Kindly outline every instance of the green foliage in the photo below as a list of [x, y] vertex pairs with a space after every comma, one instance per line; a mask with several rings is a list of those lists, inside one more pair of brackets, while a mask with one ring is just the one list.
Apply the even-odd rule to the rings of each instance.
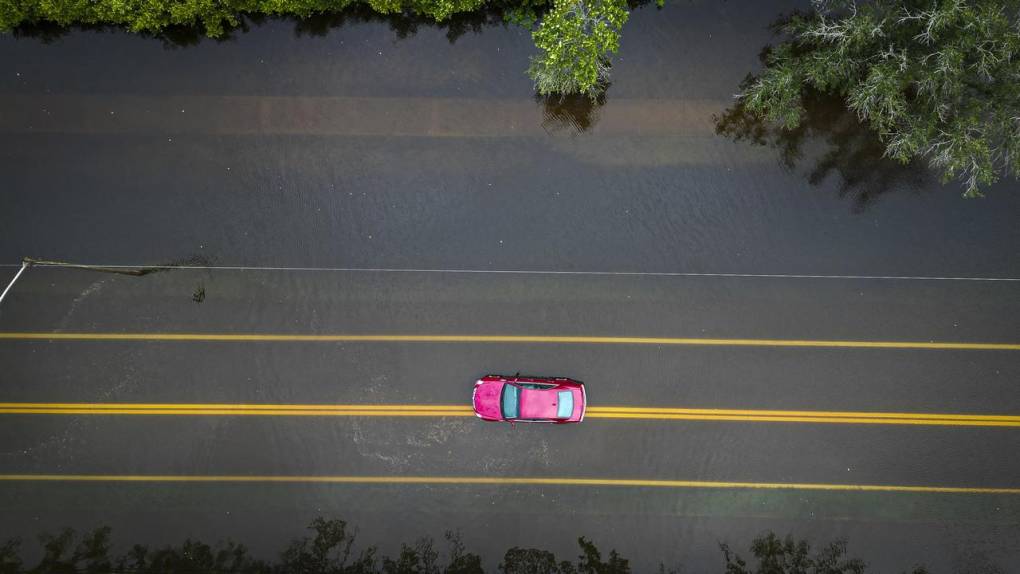
[[65, 528], [55, 536], [47, 533], [40, 535], [39, 540], [43, 547], [43, 556], [39, 564], [33, 571], [39, 574], [74, 572], [78, 566], [73, 557], [67, 556], [74, 541], [75, 534], [71, 528]]
[[[43, 557], [34, 568], [25, 569], [18, 554], [19, 544], [15, 539], [0, 545], [0, 574], [34, 574], [130, 572], [134, 574], [179, 574], [200, 572], [210, 574], [484, 574], [481, 557], [466, 551], [458, 533], [446, 531], [448, 563], [444, 568], [440, 564], [440, 554], [429, 537], [418, 539], [413, 545], [403, 544], [396, 559], [382, 557], [380, 569], [375, 547], [369, 547], [352, 560], [356, 531], [343, 520], [317, 518], [308, 527], [315, 535], [293, 540], [281, 554], [279, 563], [269, 564], [251, 558], [245, 546], [229, 541], [212, 546], [190, 538], [179, 546], [167, 546], [151, 551], [145, 546], [135, 545], [124, 555], [111, 559], [110, 527], [99, 528], [78, 538], [73, 530], [65, 529], [55, 536], [44, 534], [38, 538], [43, 547]], [[720, 545], [725, 557], [727, 574], [864, 574], [866, 565], [860, 560], [846, 557], [846, 543], [838, 540], [813, 554], [807, 541], [796, 541], [790, 537], [782, 539], [770, 532], [755, 539], [750, 547], [758, 566], [749, 570], [747, 562], [732, 552], [726, 544]], [[500, 574], [631, 574], [629, 561], [611, 549], [606, 561], [593, 542], [581, 536], [577, 541], [581, 551], [577, 563], [558, 561], [553, 553], [539, 549], [515, 547], [507, 550], [499, 567]], [[917, 566], [910, 574], [928, 574], [922, 566]], [[665, 565], [659, 565], [659, 574], [667, 573]]]
[[741, 97], [748, 111], [791, 130], [800, 124], [804, 112], [803, 97], [808, 89], [839, 95], [850, 109], [879, 134], [887, 156], [906, 163], [915, 158], [925, 158], [948, 180], [959, 178], [965, 183], [965, 197], [980, 196], [979, 186], [991, 184], [1002, 174], [1020, 173], [1020, 49], [1020, 0], [815, 0], [812, 13], [792, 17], [780, 27], [790, 38], [766, 55], [766, 68]]
[[731, 551], [725, 543], [720, 545], [725, 557], [726, 565], [726, 574], [863, 574], [865, 570], [865, 563], [858, 559], [846, 558], [846, 541], [833, 542], [815, 554], [811, 554], [810, 544], [804, 540], [796, 541], [789, 535], [783, 540], [771, 532], [758, 537], [752, 542], [751, 551], [757, 561], [757, 566], [753, 569], [749, 569], [746, 561]]
[[250, 559], [244, 546], [228, 542], [215, 548], [198, 541], [187, 540], [179, 547], [166, 547], [150, 552], [146, 547], [135, 545], [127, 555], [115, 559], [111, 555], [111, 528], [103, 527], [84, 534], [80, 539], [72, 529], [64, 529], [56, 535], [44, 534], [38, 538], [43, 547], [43, 557], [33, 569], [25, 570], [15, 552], [17, 548], [9, 542], [0, 548], [0, 572], [8, 574], [27, 572], [34, 574], [104, 574], [114, 571], [129, 571], [139, 574], [149, 574], [179, 572], [234, 573], [241, 574], [269, 572], [263, 563]]
[[402, 544], [400, 553], [396, 561], [384, 557], [383, 564], [383, 574], [439, 574], [438, 564], [439, 554], [434, 548], [431, 538], [421, 538], [412, 546]]
[[107, 527], [101, 527], [85, 535], [76, 548], [73, 555], [73, 561], [83, 565], [77, 570], [88, 574], [104, 574], [111, 570], [112, 564], [109, 554], [111, 547], [110, 537], [111, 529]]
[[590, 541], [583, 537], [579, 537], [578, 543], [583, 553], [580, 555], [577, 569], [579, 574], [630, 574], [629, 561], [619, 556], [615, 549], [611, 549], [607, 563], [602, 561], [601, 554], [596, 546]]
[[551, 552], [537, 549], [514, 547], [507, 550], [502, 561], [499, 566], [500, 573], [505, 574], [576, 574], [576, 570], [570, 561], [557, 562], [555, 555]]
[[236, 573], [241, 574], [251, 574], [268, 572], [267, 566], [261, 562], [251, 558], [244, 546], [229, 541], [216, 547], [188, 538], [179, 547], [171, 546], [162, 547], [150, 552], [146, 547], [136, 545], [128, 555], [118, 560], [118, 570], [127, 570], [141, 574], [157, 574], [173, 572], [206, 572], [214, 574]]
[[508, 550], [499, 566], [499, 571], [503, 574], [630, 574], [629, 561], [619, 555], [615, 549], [611, 550], [607, 561], [602, 561], [602, 554], [593, 542], [581, 536], [577, 541], [581, 551], [576, 565], [568, 561], [558, 561], [553, 553], [543, 550], [514, 547]]
[[133, 32], [155, 34], [161, 34], [173, 27], [200, 28], [205, 35], [215, 38], [224, 36], [230, 28], [238, 26], [245, 14], [266, 14], [306, 18], [317, 14], [336, 13], [358, 5], [367, 6], [379, 14], [413, 13], [438, 22], [446, 21], [456, 14], [474, 12], [485, 6], [485, 0], [1, 0], [0, 5], [0, 31], [9, 31], [20, 25], [50, 22], [64, 26], [77, 25], [110, 25], [123, 27]]
[[548, 0], [0, 0], [0, 31], [9, 31], [19, 26], [51, 22], [64, 27], [75, 25], [122, 27], [133, 32], [159, 35], [181, 30], [196, 30], [212, 38], [224, 37], [231, 29], [241, 25], [246, 15], [294, 16], [302, 19], [321, 14], [338, 14], [346, 10], [366, 8], [378, 14], [402, 18], [410, 15], [439, 23], [447, 22], [456, 16], [490, 10], [501, 12], [504, 21], [531, 27], [541, 18], [541, 23], [532, 36], [541, 53], [533, 59], [529, 72], [540, 95], [584, 94], [594, 98], [608, 86], [610, 56], [618, 50], [620, 31], [628, 16], [626, 0], [555, 0], [551, 10], [543, 17], [550, 4]]
[[533, 34], [533, 40], [542, 53], [533, 59], [528, 73], [534, 81], [536, 90], [540, 95], [550, 95], [585, 94], [595, 100], [608, 84], [610, 64], [609, 57], [619, 49], [620, 30], [629, 16], [624, 0], [555, 0], [553, 7], [544, 17], [539, 27]]
[[[834, 176], [838, 182], [838, 196], [853, 199], [853, 210], [862, 213], [887, 193], [928, 193], [932, 190], [930, 174], [886, 157], [885, 147], [875, 133], [850, 110], [839, 96], [809, 90], [801, 99], [804, 109], [797, 127], [788, 130], [777, 123], [767, 121], [746, 109], [746, 101], [738, 100], [724, 112], [713, 117], [717, 134], [733, 139], [771, 147], [775, 149], [784, 168], [790, 170], [805, 166], [808, 183], [818, 185]], [[750, 77], [740, 88], [745, 89], [754, 78]]]
[[314, 520], [308, 528], [316, 533], [313, 538], [305, 537], [293, 541], [281, 555], [281, 562], [274, 570], [283, 573], [334, 574], [358, 574], [376, 572], [375, 547], [370, 547], [361, 553], [353, 562], [349, 563], [356, 534], [343, 520], [326, 520], [320, 517]]
[[547, 10], [549, 4], [548, 0], [518, 0], [511, 3], [507, 3], [503, 8], [503, 18], [505, 22], [517, 25], [529, 29], [533, 28], [540, 18], [543, 13]]
[[0, 574], [15, 574], [21, 571], [22, 567], [22, 561], [19, 555], [20, 541], [15, 539], [7, 541], [0, 546]]
[[445, 569], [444, 574], [484, 574], [484, 570], [482, 566], [481, 557], [476, 554], [465, 552], [465, 546], [460, 538], [459, 533], [451, 531], [447, 531], [444, 536], [448, 542], [449, 548], [449, 564]]

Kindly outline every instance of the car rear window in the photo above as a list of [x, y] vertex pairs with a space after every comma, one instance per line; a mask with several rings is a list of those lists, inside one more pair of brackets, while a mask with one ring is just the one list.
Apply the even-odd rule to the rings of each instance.
[[505, 384], [502, 391], [501, 406], [502, 413], [504, 418], [517, 418], [519, 415], [519, 397], [520, 391], [515, 385], [509, 384]]
[[557, 418], [569, 418], [573, 412], [573, 393], [570, 391], [559, 391], [558, 394]]

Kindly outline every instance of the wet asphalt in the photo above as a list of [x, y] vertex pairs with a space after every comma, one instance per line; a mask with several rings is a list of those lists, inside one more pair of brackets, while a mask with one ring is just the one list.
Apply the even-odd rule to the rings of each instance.
[[[1014, 342], [1017, 287], [1007, 282], [690, 277], [599, 277], [424, 273], [171, 270], [139, 277], [38, 266], [27, 271], [4, 304], [4, 332], [368, 334], [512, 334], [905, 341]], [[567, 427], [489, 425], [473, 418], [3, 415], [4, 474], [547, 477], [1015, 488], [1017, 437], [1014, 428], [997, 428], [750, 422], [592, 419]], [[591, 405], [929, 413], [1015, 414], [1020, 406], [1014, 387], [1020, 373], [1015, 351], [767, 348], [524, 343], [12, 341], [0, 345], [6, 402], [311, 404], [467, 404], [473, 378], [491, 372], [569, 375], [587, 382]], [[363, 526], [366, 541], [410, 540], [439, 526], [466, 531], [466, 542], [491, 556], [516, 543], [572, 552], [565, 530], [595, 537], [632, 555], [643, 568], [664, 559], [711, 567], [719, 561], [711, 539], [746, 538], [765, 528], [865, 539], [868, 558], [880, 565], [902, 564], [896, 545], [945, 561], [964, 549], [956, 525], [998, 540], [990, 559], [1017, 551], [1008, 540], [1020, 515], [1017, 495], [664, 489], [633, 487], [364, 485], [76, 484], [19, 482], [3, 484], [11, 535], [31, 524], [106, 522], [159, 539], [150, 523], [157, 516], [185, 525], [158, 532], [242, 536], [251, 522], [270, 521], [276, 526], [244, 539], [272, 549], [299, 531], [298, 525], [318, 514], [341, 515]], [[927, 542], [948, 539], [960, 544], [931, 555]], [[678, 536], [693, 546], [679, 551], [669, 546]]]

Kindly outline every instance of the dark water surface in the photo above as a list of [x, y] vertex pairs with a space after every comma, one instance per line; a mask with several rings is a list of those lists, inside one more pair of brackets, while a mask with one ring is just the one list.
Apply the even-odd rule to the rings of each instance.
[[[331, 26], [272, 19], [226, 39], [181, 45], [115, 31], [72, 31], [49, 41], [33, 35], [0, 36], [0, 263], [15, 264], [24, 256], [92, 263], [726, 273], [1020, 277], [1020, 186], [1012, 179], [987, 188], [987, 198], [969, 201], [921, 167], [890, 164], [850, 118], [819, 102], [808, 137], [788, 163], [777, 149], [717, 134], [717, 120], [771, 38], [768, 23], [807, 2], [684, 1], [635, 9], [627, 25], [605, 105], [535, 100], [525, 72], [533, 47], [527, 30], [490, 23], [460, 33], [423, 24], [412, 30], [355, 18]], [[1020, 342], [1017, 283], [830, 280], [177, 271], [138, 278], [56, 269], [30, 269], [0, 310], [0, 330], [480, 333]], [[618, 548], [642, 571], [661, 561], [687, 563], [690, 572], [718, 571], [720, 539], [740, 548], [766, 527], [821, 541], [842, 536], [871, 563], [894, 572], [925, 561], [937, 572], [1007, 572], [1020, 556], [1019, 497], [771, 493], [612, 489], [284, 486], [228, 487], [4, 484], [0, 490], [0, 537], [111, 523], [118, 543], [234, 538], [265, 553], [280, 548], [317, 514], [349, 518], [389, 554], [403, 541], [457, 527], [491, 567], [511, 545], [544, 547], [573, 558], [576, 535]], [[524, 369], [583, 377], [603, 404], [1017, 414], [1019, 364], [1012, 352], [613, 348], [576, 346], [334, 345], [330, 346], [9, 342], [0, 343], [0, 401], [454, 403], [478, 373]], [[1016, 430], [606, 422], [562, 430], [481, 428], [472, 421], [32, 418], [0, 417], [0, 472], [339, 474], [554, 476], [1017, 487]]]
[[[1020, 199], [1013, 180], [990, 187], [984, 201], [960, 201], [956, 184], [941, 185], [921, 168], [902, 168], [857, 149], [836, 148], [836, 156], [853, 158], [849, 186], [838, 169], [820, 167], [827, 133], [804, 144], [802, 158], [792, 170], [781, 165], [778, 151], [716, 136], [712, 116], [729, 105], [743, 75], [756, 69], [758, 50], [770, 41], [767, 24], [799, 3], [680, 2], [660, 10], [647, 6], [635, 10], [626, 30], [606, 105], [584, 119], [534, 101], [525, 70], [532, 46], [526, 30], [492, 24], [449, 41], [446, 30], [425, 26], [402, 39], [384, 23], [347, 23], [315, 36], [300, 32], [295, 21], [270, 21], [224, 41], [177, 47], [119, 32], [72, 32], [47, 44], [35, 38], [0, 37], [0, 167], [5, 176], [0, 202], [1, 258], [12, 263], [25, 256], [113, 263], [159, 263], [192, 259], [235, 265], [859, 274], [1017, 276], [1020, 272]], [[821, 181], [808, 181], [819, 168]]]

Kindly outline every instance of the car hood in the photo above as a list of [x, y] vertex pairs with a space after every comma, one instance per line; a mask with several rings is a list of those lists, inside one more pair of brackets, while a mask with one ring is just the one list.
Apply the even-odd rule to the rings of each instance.
[[475, 413], [484, 418], [498, 420], [502, 419], [500, 404], [502, 389], [506, 383], [499, 381], [483, 381], [475, 386], [473, 404]]

